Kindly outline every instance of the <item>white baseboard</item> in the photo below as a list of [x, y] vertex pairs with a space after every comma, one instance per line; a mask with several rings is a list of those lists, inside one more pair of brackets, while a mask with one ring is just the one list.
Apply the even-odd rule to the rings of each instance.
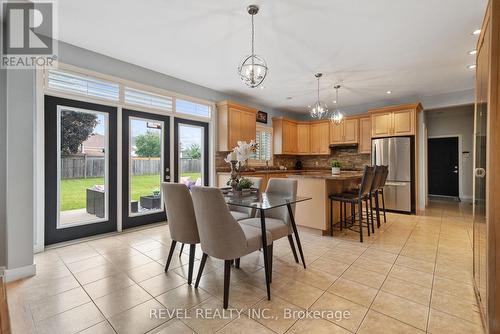
[[11, 282], [19, 279], [28, 277], [33, 276], [36, 274], [36, 267], [35, 263], [30, 265], [11, 269], [4, 269], [5, 281], [7, 282]]

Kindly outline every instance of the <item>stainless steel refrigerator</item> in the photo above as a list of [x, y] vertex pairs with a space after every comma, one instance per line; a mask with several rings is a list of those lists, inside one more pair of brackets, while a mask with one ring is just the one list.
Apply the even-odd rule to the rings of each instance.
[[384, 190], [386, 209], [411, 213], [414, 209], [413, 183], [414, 165], [413, 156], [414, 149], [413, 138], [409, 137], [394, 137], [390, 138], [372, 139], [372, 165], [388, 165], [388, 175]]

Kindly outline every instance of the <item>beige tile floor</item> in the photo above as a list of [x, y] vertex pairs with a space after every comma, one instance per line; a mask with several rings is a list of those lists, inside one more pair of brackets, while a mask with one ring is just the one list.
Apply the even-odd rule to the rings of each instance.
[[[295, 263], [287, 241], [282, 240], [275, 243], [272, 291], [272, 300], [267, 302], [261, 252], [242, 258], [241, 269], [232, 270], [229, 306], [244, 312], [239, 316], [222, 312], [223, 274], [222, 261], [208, 260], [200, 286], [197, 290], [186, 284], [187, 262], [187, 246], [181, 257], [175, 256], [169, 272], [165, 275], [163, 268], [170, 243], [168, 228], [164, 225], [49, 250], [35, 256], [38, 274], [34, 277], [9, 284], [8, 295], [13, 333], [238, 333], [483, 333], [471, 280], [472, 257], [471, 248], [471, 205], [466, 203], [434, 202], [422, 216], [389, 214], [387, 222], [361, 245], [355, 233], [336, 233], [335, 237], [322, 236], [300, 229], [308, 270]], [[323, 319], [313, 320], [307, 317], [286, 318], [284, 312], [302, 314], [305, 309], [323, 311], [327, 310], [348, 311], [350, 316], [340, 319], [330, 317], [323, 312]], [[150, 310], [179, 310], [160, 318], [150, 317]], [[196, 274], [201, 253], [198, 248], [195, 269]], [[263, 309], [265, 317], [255, 314]]]

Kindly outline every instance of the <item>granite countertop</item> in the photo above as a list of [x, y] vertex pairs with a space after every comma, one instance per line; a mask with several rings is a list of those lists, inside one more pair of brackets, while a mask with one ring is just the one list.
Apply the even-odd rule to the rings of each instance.
[[340, 175], [333, 175], [330, 173], [328, 173], [316, 171], [317, 172], [310, 172], [294, 175], [287, 176], [290, 178], [309, 178], [333, 180], [347, 180], [358, 179], [362, 178], [363, 173], [359, 171], [341, 171]]
[[[267, 170], [268, 169], [258, 169], [250, 168], [246, 170], [239, 173], [245, 175], [245, 174], [266, 173], [272, 174], [273, 173], [292, 173], [290, 174], [303, 173], [316, 172], [323, 173], [327, 174], [330, 170], [330, 169], [292, 169], [283, 170], [277, 169], [276, 168]], [[228, 168], [218, 168], [216, 173], [230, 173], [230, 169]]]

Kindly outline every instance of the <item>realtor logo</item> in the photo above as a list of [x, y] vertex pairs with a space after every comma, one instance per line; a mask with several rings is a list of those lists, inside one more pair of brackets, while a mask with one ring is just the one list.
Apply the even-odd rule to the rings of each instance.
[[51, 66], [56, 57], [54, 56], [53, 15], [53, 3], [49, 2], [38, 2], [34, 3], [18, 2], [2, 2], [3, 23], [2, 44], [2, 55], [1, 68], [32, 68], [36, 66]]

